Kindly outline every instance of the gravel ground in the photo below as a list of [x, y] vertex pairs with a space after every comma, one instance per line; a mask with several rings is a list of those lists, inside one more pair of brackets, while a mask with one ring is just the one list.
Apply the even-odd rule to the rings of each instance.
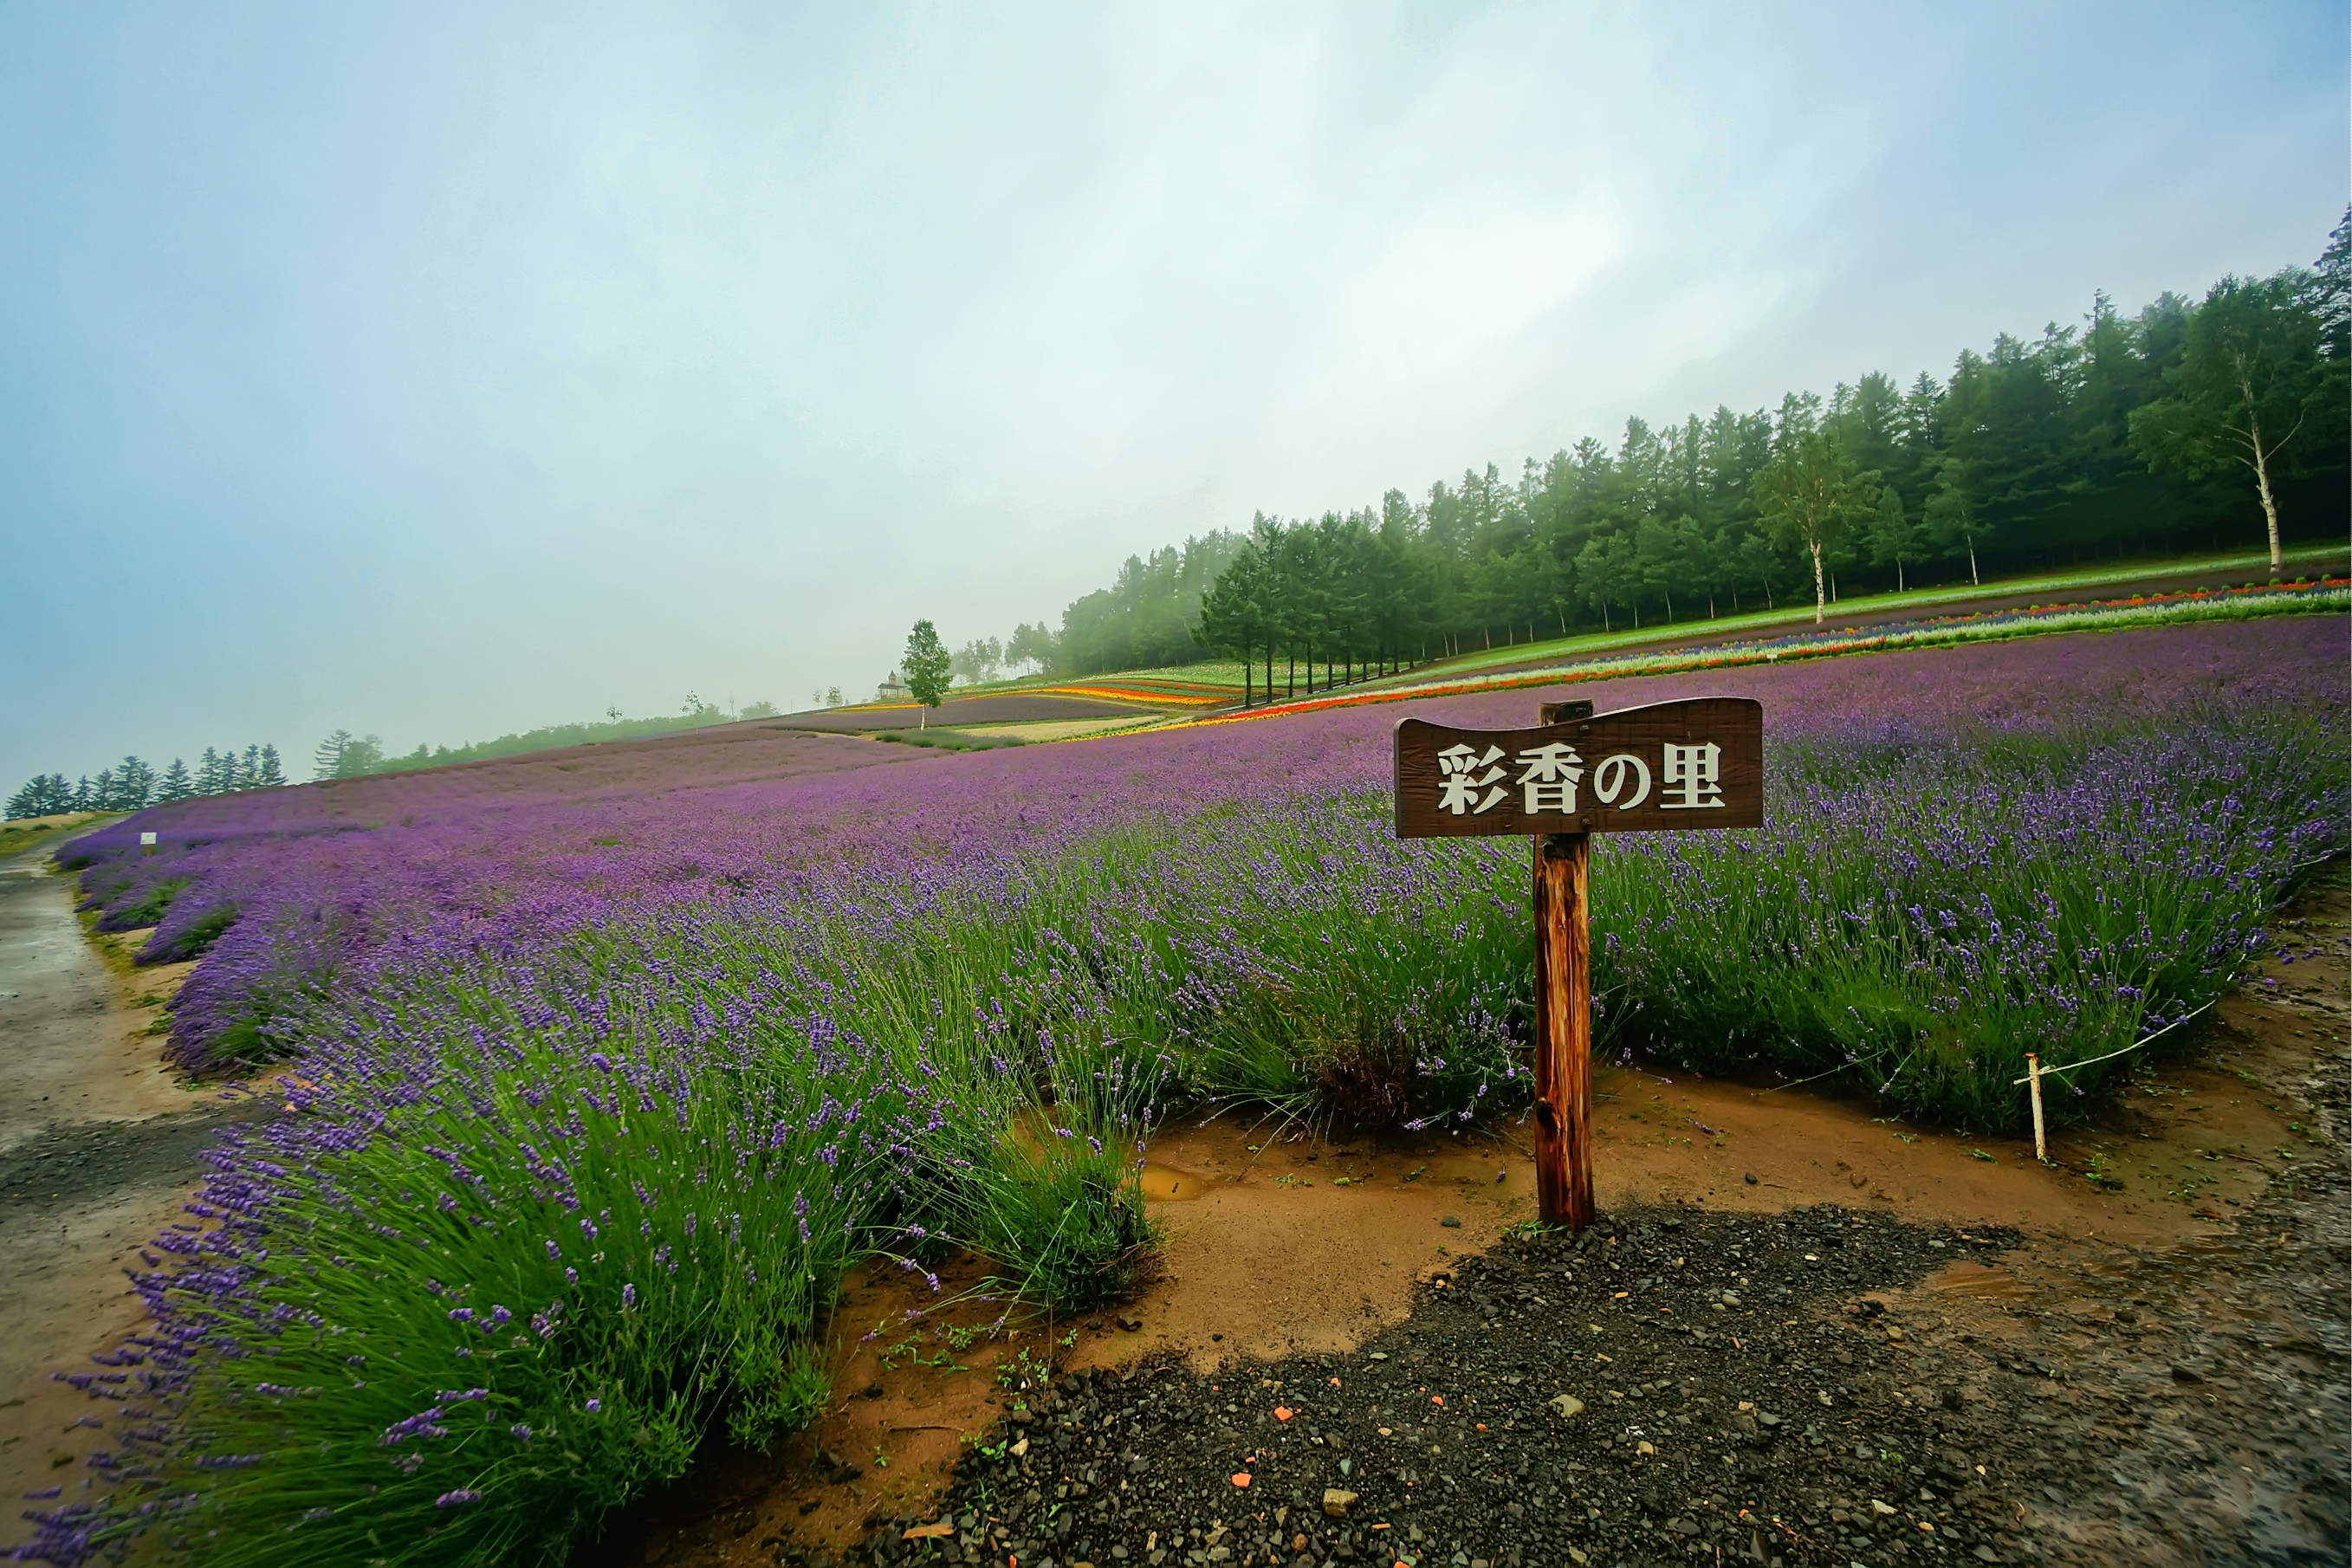
[[131, 1188], [158, 1185], [194, 1188], [202, 1177], [202, 1155], [215, 1143], [219, 1128], [247, 1109], [242, 1104], [234, 1108], [209, 1107], [195, 1112], [129, 1123], [77, 1123], [50, 1126], [0, 1154], [0, 1235], [47, 1220], [53, 1213], [107, 1199]]
[[[2346, 1536], [2343, 1163], [2275, 1188], [2227, 1246], [2266, 1249], [2185, 1279], [2162, 1258], [2116, 1247], [2041, 1264], [2012, 1232], [1924, 1228], [1832, 1206], [1755, 1218], [1655, 1208], [1609, 1215], [1581, 1237], [1520, 1237], [1427, 1281], [1411, 1320], [1351, 1353], [1254, 1364], [1203, 1377], [1168, 1364], [1063, 1378], [967, 1455], [939, 1518], [954, 1533], [906, 1538], [923, 1521], [877, 1521], [852, 1562], [1232, 1568], [1328, 1563], [1475, 1568], [1724, 1561], [1790, 1565], [1944, 1562], [2343, 1562]], [[1929, 1276], [2002, 1281], [2004, 1295], [1918, 1288]], [[784, 1549], [783, 1562], [824, 1568], [824, 1555]]]

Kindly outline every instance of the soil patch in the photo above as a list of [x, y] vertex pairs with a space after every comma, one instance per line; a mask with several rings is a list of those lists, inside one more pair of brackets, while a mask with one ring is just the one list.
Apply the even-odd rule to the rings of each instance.
[[[176, 973], [131, 975], [129, 963], [111, 964], [86, 941], [72, 909], [75, 896], [70, 879], [47, 871], [45, 854], [34, 850], [0, 864], [0, 1152], [15, 1146], [41, 1127], [67, 1121], [138, 1120], [186, 1110], [194, 1098], [163, 1068], [156, 1041], [144, 1033], [154, 1014], [133, 1008], [135, 996], [167, 998], [188, 966], [172, 966]], [[133, 946], [145, 937], [125, 932]]]
[[[1250, 1568], [1280, 1561], [1445, 1565], [1737, 1560], [1765, 1563], [2335, 1561], [2351, 1515], [2343, 1448], [2352, 1413], [2347, 1377], [2346, 898], [2341, 868], [2281, 921], [2278, 948], [2203, 1026], [2197, 1056], [2144, 1073], [2099, 1120], [2057, 1137], [2047, 1167], [2022, 1143], [1923, 1132], [1809, 1090], [1717, 1082], [1633, 1062], [1596, 1074], [1601, 1225], [1581, 1239], [1530, 1235], [1532, 1170], [1514, 1129], [1496, 1138], [1285, 1142], [1242, 1125], [1188, 1128], [1154, 1144], [1145, 1190], [1171, 1235], [1164, 1275], [1126, 1307], [1073, 1321], [999, 1323], [1003, 1303], [973, 1299], [985, 1266], [967, 1257], [943, 1268], [940, 1298], [894, 1269], [854, 1277], [836, 1316], [836, 1403], [815, 1426], [768, 1455], [726, 1454], [621, 1521], [590, 1561], [615, 1563], [876, 1561]], [[1323, 1511], [1325, 1488], [1357, 1493], [1344, 1519]]]
[[1069, 720], [1021, 723], [1000, 723], [974, 730], [976, 734], [989, 739], [1013, 738], [1034, 742], [1065, 740], [1113, 733], [1136, 725], [1153, 721], [1160, 716], [1150, 714], [1138, 715], [1131, 712], [1118, 718]]
[[163, 1069], [152, 1024], [193, 964], [134, 968], [129, 958], [145, 931], [85, 937], [68, 879], [47, 872], [44, 855], [26, 853], [0, 866], [0, 1485], [16, 1496], [85, 1487], [88, 1457], [110, 1446], [106, 1428], [121, 1418], [119, 1405], [97, 1403], [57, 1374], [120, 1372], [90, 1363], [146, 1321], [144, 1308], [124, 1281], [142, 1246], [177, 1218], [200, 1174], [200, 1157], [230, 1104], [186, 1087]]

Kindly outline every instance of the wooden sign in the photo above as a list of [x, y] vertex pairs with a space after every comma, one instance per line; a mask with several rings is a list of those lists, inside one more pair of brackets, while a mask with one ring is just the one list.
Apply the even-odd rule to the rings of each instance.
[[1761, 707], [1752, 700], [1708, 697], [1594, 715], [1590, 700], [1542, 705], [1538, 728], [1500, 731], [1467, 731], [1407, 719], [1395, 726], [1395, 828], [1398, 837], [1533, 835], [1537, 1005], [1535, 1089], [1539, 1218], [1581, 1230], [1591, 1220], [1589, 887], [1590, 834], [1601, 831], [1667, 831], [1760, 826], [1763, 822]]
[[1395, 726], [1395, 831], [1400, 837], [1753, 827], [1762, 824], [1762, 727], [1760, 704], [1751, 699], [1706, 698], [1635, 708], [1597, 716], [1583, 716], [1517, 731], [1467, 731], [1407, 718]]

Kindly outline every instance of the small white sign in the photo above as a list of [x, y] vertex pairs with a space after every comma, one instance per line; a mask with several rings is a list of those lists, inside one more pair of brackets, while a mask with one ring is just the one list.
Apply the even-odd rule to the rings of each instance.
[[156, 845], [158, 841], [158, 834], [154, 831], [142, 831], [140, 836], [140, 842], [142, 847], [151, 847]]

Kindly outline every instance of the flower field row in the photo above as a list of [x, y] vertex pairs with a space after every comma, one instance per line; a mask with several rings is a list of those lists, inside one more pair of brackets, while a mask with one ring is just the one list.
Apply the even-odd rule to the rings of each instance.
[[[834, 1279], [854, 1259], [883, 1252], [920, 1271], [952, 1246], [990, 1258], [1008, 1292], [1071, 1306], [1118, 1293], [1150, 1240], [1132, 1172], [1152, 1121], [1229, 1101], [1367, 1124], [1465, 1122], [1523, 1104], [1530, 959], [1524, 843], [1394, 839], [1386, 785], [1388, 713], [1358, 708], [1260, 724], [950, 757], [716, 788], [581, 798], [412, 776], [236, 823], [233, 796], [137, 818], [77, 847], [102, 909], [164, 903], [158, 952], [216, 922], [174, 1046], [192, 1065], [290, 1054], [286, 1106], [221, 1148], [193, 1221], [162, 1237], [142, 1283], [159, 1327], [89, 1381], [121, 1407], [111, 1504], [60, 1508], [39, 1547], [58, 1557], [151, 1523], [215, 1563], [554, 1561], [615, 1504], [677, 1473], [709, 1431], [756, 1443], [814, 1407]], [[2305, 863], [2343, 848], [2347, 766], [2342, 618], [2299, 616], [1625, 681], [1605, 707], [1705, 692], [1760, 697], [1768, 709], [1768, 826], [1748, 833], [1604, 837], [1594, 858], [1595, 971], [1602, 1041], [1714, 1071], [1768, 1065], [1793, 1079], [1829, 1072], [1895, 1111], [1983, 1129], [2014, 1126], [2021, 1052], [2058, 1066], [2126, 1045], [2203, 1005], [2261, 941], [2266, 911]], [[1525, 695], [1449, 700], [1436, 713], [1468, 725], [1526, 721]]]
[[1173, 721], [1168, 726], [1239, 722], [1346, 707], [1699, 670], [2027, 637], [2295, 615], [2338, 614], [2352, 608], [2352, 581], [2332, 578], [2314, 583], [2283, 583], [1975, 613], [1870, 626], [1809, 630], [1699, 647], [1599, 656], [1549, 666], [1433, 680], [1388, 680], [1370, 689], [1277, 703], [1239, 713]]

